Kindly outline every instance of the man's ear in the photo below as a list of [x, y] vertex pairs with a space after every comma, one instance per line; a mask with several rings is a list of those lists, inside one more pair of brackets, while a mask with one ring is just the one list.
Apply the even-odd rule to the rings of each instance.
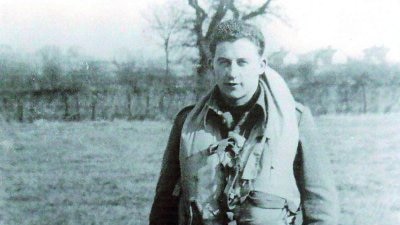
[[260, 65], [259, 70], [260, 68], [260, 74], [264, 73], [265, 70], [267, 66], [267, 59], [263, 58], [261, 58], [260, 61]]

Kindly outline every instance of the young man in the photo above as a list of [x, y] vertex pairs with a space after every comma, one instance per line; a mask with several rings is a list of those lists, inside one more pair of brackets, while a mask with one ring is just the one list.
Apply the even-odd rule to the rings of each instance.
[[213, 56], [210, 64], [217, 83], [206, 96], [193, 106], [184, 108], [176, 117], [165, 153], [150, 217], [150, 225], [161, 224], [203, 224], [224, 225], [228, 224], [271, 225], [296, 224], [336, 225], [338, 208], [336, 191], [332, 180], [332, 176], [324, 148], [318, 144], [312, 117], [308, 109], [295, 101], [282, 78], [275, 72], [267, 67], [263, 54], [265, 45], [263, 34], [255, 27], [238, 20], [230, 20], [219, 24], [214, 34], [209, 48]]

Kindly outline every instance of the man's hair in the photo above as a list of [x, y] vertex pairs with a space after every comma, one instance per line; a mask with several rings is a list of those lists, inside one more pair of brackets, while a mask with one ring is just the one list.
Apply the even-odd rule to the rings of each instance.
[[265, 46], [264, 36], [260, 30], [256, 26], [246, 23], [241, 20], [226, 20], [228, 21], [221, 22], [215, 29], [211, 37], [211, 40], [209, 48], [214, 57], [216, 49], [217, 44], [223, 42], [227, 41], [231, 42], [242, 38], [246, 38], [256, 45], [258, 49], [258, 52], [260, 56], [263, 54]]

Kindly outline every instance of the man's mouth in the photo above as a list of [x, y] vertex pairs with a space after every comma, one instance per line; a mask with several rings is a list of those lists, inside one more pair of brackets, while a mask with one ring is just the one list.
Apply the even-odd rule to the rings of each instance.
[[229, 83], [224, 83], [224, 85], [232, 87], [239, 85], [239, 83], [227, 82]]

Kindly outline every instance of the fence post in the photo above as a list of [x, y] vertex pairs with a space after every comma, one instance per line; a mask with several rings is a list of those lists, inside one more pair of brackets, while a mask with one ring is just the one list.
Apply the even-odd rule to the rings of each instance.
[[131, 104], [132, 98], [131, 93], [128, 87], [127, 92], [127, 106], [128, 120], [132, 120], [133, 119], [133, 115], [131, 109]]
[[92, 91], [91, 96], [91, 120], [93, 120], [93, 122], [96, 118], [96, 113], [97, 97], [97, 93], [93, 93]]
[[24, 113], [23, 110], [23, 103], [22, 96], [16, 96], [17, 100], [17, 119], [19, 122], [23, 122]]
[[147, 91], [146, 98], [146, 104], [145, 115], [148, 116], [149, 116], [150, 110], [150, 91]]
[[68, 97], [66, 93], [64, 91], [62, 94], [62, 100], [64, 104], [64, 113], [63, 118], [64, 120], [68, 119], [69, 115], [70, 117], [69, 110]]
[[80, 121], [81, 119], [80, 113], [80, 109], [79, 94], [81, 92], [78, 92], [75, 96], [75, 104], [76, 116], [76, 120]]
[[6, 122], [9, 122], [10, 121], [9, 114], [9, 108], [8, 99], [5, 97], [3, 97], [3, 107], [2, 107], [4, 115]]

